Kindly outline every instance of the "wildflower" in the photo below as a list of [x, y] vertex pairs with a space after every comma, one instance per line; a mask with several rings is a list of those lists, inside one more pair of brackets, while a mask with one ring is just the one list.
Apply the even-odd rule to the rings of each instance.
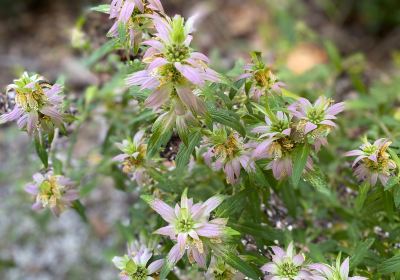
[[112, 0], [110, 7], [110, 19], [115, 19], [114, 24], [108, 32], [109, 36], [114, 37], [118, 37], [119, 27], [121, 24], [125, 26], [125, 28], [130, 39], [131, 45], [138, 44], [142, 37], [142, 31], [145, 30], [151, 26], [151, 21], [148, 17], [144, 16], [158, 12], [163, 13], [164, 11], [161, 2], [158, 0]]
[[154, 92], [146, 99], [145, 105], [156, 110], [167, 103], [171, 104], [177, 99], [179, 99], [179, 104], [183, 104], [185, 108], [197, 114], [204, 114], [205, 107], [202, 101], [192, 92], [192, 85], [199, 86], [204, 85], [205, 81], [219, 81], [218, 74], [207, 66], [209, 59], [203, 54], [198, 52], [194, 52], [190, 47], [192, 36], [194, 17], [186, 21], [180, 16], [162, 18], [156, 15], [152, 16], [157, 31], [156, 38], [143, 43], [150, 46], [144, 56], [144, 62], [149, 63], [146, 69], [135, 73], [131, 75], [126, 79], [127, 85], [132, 86], [136, 85], [141, 87], [141, 89], [150, 89]]
[[64, 98], [59, 94], [63, 91], [60, 85], [56, 84], [52, 86], [44, 82], [44, 78], [36, 74], [30, 75], [26, 72], [24, 72], [21, 78], [14, 80], [14, 84], [9, 85], [7, 88], [7, 94], [14, 94], [15, 101], [15, 105], [12, 111], [0, 116], [0, 124], [12, 121], [17, 121], [17, 124], [20, 129], [26, 129], [30, 136], [40, 130], [47, 131], [51, 130], [55, 125], [61, 127], [63, 123], [63, 118], [59, 108]]
[[245, 279], [244, 275], [234, 269], [225, 263], [224, 261], [213, 256], [211, 259], [210, 264], [205, 275], [205, 279], [210, 280], [234, 280]]
[[396, 163], [391, 159], [389, 154], [387, 151], [391, 143], [389, 140], [382, 138], [377, 140], [372, 144], [365, 140], [365, 144], [361, 145], [359, 150], [353, 150], [346, 153], [345, 152], [345, 156], [357, 156], [353, 163], [353, 167], [357, 166], [355, 169], [355, 173], [356, 177], [360, 180], [368, 180], [372, 186], [376, 185], [378, 177], [382, 185], [386, 185], [387, 182], [396, 166]]
[[120, 162], [122, 165], [122, 171], [127, 174], [131, 174], [133, 179], [133, 180], [137, 182], [139, 186], [143, 186], [148, 180], [148, 176], [146, 174], [146, 163], [147, 144], [143, 142], [144, 131], [140, 131], [135, 134], [132, 140], [125, 140], [121, 143], [116, 143], [116, 145], [123, 153], [118, 155], [113, 158], [113, 161]]
[[227, 183], [234, 184], [238, 182], [242, 168], [249, 172], [255, 172], [255, 164], [252, 155], [252, 147], [251, 143], [244, 143], [244, 139], [235, 132], [230, 132], [229, 135], [224, 127], [215, 127], [211, 135], [203, 140], [203, 144], [207, 147], [207, 151], [203, 155], [206, 164], [216, 170], [223, 170], [226, 175]]
[[[272, 169], [274, 177], [278, 180], [280, 180], [288, 176], [291, 176], [293, 167], [292, 152], [301, 144], [293, 136], [294, 132], [292, 128], [293, 124], [291, 115], [278, 111], [276, 115], [266, 116], [265, 119], [266, 125], [256, 127], [251, 131], [260, 135], [261, 139], [266, 139], [259, 143], [255, 143], [253, 144], [255, 148], [253, 152], [253, 157], [257, 159], [266, 158], [272, 159], [270, 163], [267, 165], [267, 169]], [[308, 158], [306, 167], [312, 170], [312, 163], [311, 158]]]
[[313, 105], [306, 98], [301, 98], [296, 102], [288, 107], [289, 111], [300, 121], [297, 125], [297, 130], [301, 131], [305, 135], [309, 135], [314, 141], [314, 145], [317, 151], [320, 149], [321, 145], [327, 145], [326, 137], [335, 126], [337, 125], [332, 121], [336, 119], [336, 115], [344, 110], [344, 103], [342, 102], [334, 104], [332, 100], [321, 95]]
[[271, 68], [267, 66], [262, 62], [260, 53], [254, 53], [252, 59], [252, 63], [248, 64], [244, 66], [245, 73], [239, 76], [238, 80], [242, 79], [246, 79], [250, 82], [249, 95], [254, 101], [259, 102], [261, 97], [265, 94], [275, 91], [276, 92], [280, 90], [285, 84], [279, 81], [277, 77], [273, 73]]
[[272, 246], [271, 248], [273, 252], [272, 257], [272, 262], [270, 262], [261, 267], [261, 269], [266, 275], [265, 280], [307, 280], [311, 279], [311, 273], [309, 272], [304, 264], [305, 258], [303, 254], [296, 254], [293, 245], [292, 241], [287, 248], [286, 251], [281, 248], [276, 246]]
[[112, 260], [114, 264], [121, 272], [119, 276], [121, 280], [153, 280], [158, 279], [157, 276], [163, 265], [164, 261], [163, 259], [159, 259], [152, 262], [148, 265], [149, 260], [152, 258], [153, 254], [151, 250], [144, 245], [136, 243], [132, 243], [128, 245], [128, 254], [121, 257], [116, 256]]
[[313, 273], [314, 277], [314, 279], [319, 280], [367, 280], [367, 278], [359, 276], [357, 276], [349, 277], [349, 258], [346, 258], [344, 262], [341, 265], [340, 260], [340, 255], [339, 255], [336, 261], [336, 266], [332, 266], [324, 264], [315, 264], [309, 265], [309, 267]]
[[71, 207], [73, 201], [77, 200], [79, 197], [79, 193], [74, 183], [69, 179], [63, 176], [59, 175], [55, 175], [51, 172], [44, 174], [37, 173], [33, 175], [33, 183], [29, 184], [25, 187], [25, 191], [35, 196], [36, 200], [31, 209], [38, 210], [48, 207], [56, 216], [59, 216], [66, 208]]
[[180, 204], [176, 204], [174, 209], [159, 199], [151, 197], [142, 197], [149, 203], [150, 207], [158, 213], [169, 225], [156, 230], [155, 233], [167, 236], [172, 240], [177, 242], [170, 251], [167, 257], [168, 266], [172, 268], [184, 255], [186, 251], [190, 262], [195, 262], [201, 267], [205, 268], [208, 249], [206, 244], [213, 243], [221, 243], [226, 227], [227, 219], [217, 218], [210, 220], [210, 213], [220, 205], [223, 200], [223, 196], [219, 195], [213, 196], [203, 203], [198, 203], [194, 204], [192, 199], [187, 199], [187, 190], [185, 190], [182, 195]]

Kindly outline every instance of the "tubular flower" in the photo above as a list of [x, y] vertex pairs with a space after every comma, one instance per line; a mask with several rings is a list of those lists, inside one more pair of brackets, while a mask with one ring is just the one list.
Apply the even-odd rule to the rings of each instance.
[[147, 29], [152, 26], [151, 21], [148, 17], [143, 15], [150, 15], [156, 12], [163, 13], [164, 11], [161, 2], [158, 0], [112, 0], [110, 7], [110, 19], [114, 19], [115, 21], [108, 33], [109, 36], [113, 37], [117, 37], [119, 31], [120, 25], [124, 26], [130, 39], [132, 46], [141, 42], [142, 36], [143, 31]]
[[[260, 135], [260, 139], [266, 139], [260, 143], [254, 143], [255, 148], [252, 156], [256, 159], [268, 158], [273, 160], [267, 165], [267, 169], [272, 169], [274, 177], [279, 180], [291, 175], [293, 167], [292, 152], [299, 146], [299, 142], [293, 138], [293, 134], [295, 134], [293, 129], [292, 116], [279, 111], [275, 115], [270, 117], [266, 116], [265, 119], [266, 125], [256, 127], [251, 131]], [[306, 167], [312, 170], [312, 163], [311, 158], [308, 158]]]
[[60, 128], [63, 124], [63, 118], [60, 109], [63, 98], [60, 94], [62, 92], [62, 88], [60, 85], [56, 84], [52, 86], [45, 82], [43, 77], [36, 74], [30, 75], [26, 72], [24, 72], [21, 78], [14, 80], [14, 84], [9, 85], [7, 88], [7, 94], [13, 94], [15, 99], [15, 105], [12, 111], [0, 116], [0, 124], [16, 120], [19, 128], [27, 130], [28, 134], [32, 135], [40, 130], [49, 131], [54, 128], [54, 124]]
[[254, 101], [259, 102], [261, 97], [262, 96], [271, 92], [276, 92], [280, 90], [285, 84], [279, 81], [277, 77], [273, 74], [272, 69], [264, 64], [261, 59], [260, 54], [253, 55], [252, 63], [248, 64], [244, 66], [245, 73], [239, 76], [237, 80], [246, 79], [250, 84], [249, 91], [249, 95]]
[[34, 174], [33, 177], [34, 183], [29, 184], [25, 187], [25, 191], [37, 198], [31, 209], [38, 210], [48, 207], [56, 216], [59, 216], [66, 208], [71, 207], [73, 201], [77, 200], [79, 197], [79, 193], [74, 183], [69, 179], [63, 176], [59, 175], [54, 175], [50, 172], [43, 175], [39, 173]]
[[289, 111], [298, 119], [297, 130], [305, 135], [309, 136], [308, 138], [314, 141], [314, 145], [317, 151], [320, 149], [321, 145], [327, 145], [326, 137], [335, 126], [337, 125], [332, 121], [336, 119], [336, 115], [344, 110], [344, 102], [334, 104], [332, 100], [321, 95], [313, 105], [306, 98], [301, 98], [296, 102], [288, 107]]
[[357, 276], [349, 277], [349, 258], [346, 258], [344, 262], [341, 265], [340, 261], [340, 257], [338, 257], [336, 261], [336, 266], [332, 266], [324, 264], [313, 264], [309, 265], [309, 269], [313, 272], [313, 278], [310, 279], [321, 280], [367, 280], [368, 278]]
[[296, 254], [292, 241], [286, 250], [276, 246], [272, 246], [271, 248], [273, 252], [272, 257], [272, 262], [268, 263], [261, 267], [261, 269], [266, 275], [263, 280], [307, 280], [312, 279], [311, 276], [312, 276], [304, 264], [305, 258], [303, 254]]
[[122, 280], [153, 280], [158, 279], [157, 276], [163, 265], [164, 261], [163, 259], [159, 259], [152, 262], [148, 265], [149, 260], [152, 258], [153, 254], [151, 250], [145, 246], [133, 243], [128, 246], [128, 254], [121, 257], [116, 256], [112, 260], [115, 266], [120, 270], [119, 278]]
[[147, 150], [147, 144], [143, 142], [144, 131], [138, 131], [135, 135], [132, 140], [125, 140], [121, 143], [116, 143], [116, 145], [123, 153], [120, 154], [114, 157], [113, 160], [122, 164], [122, 171], [126, 174], [132, 175], [132, 179], [137, 182], [139, 186], [143, 186], [148, 181], [148, 177], [146, 174], [146, 166], [147, 162], [146, 158]]
[[396, 167], [396, 163], [391, 159], [389, 154], [387, 151], [391, 143], [389, 140], [382, 138], [377, 140], [372, 144], [365, 140], [365, 144], [361, 145], [359, 150], [353, 150], [346, 153], [345, 152], [345, 156], [357, 156], [352, 165], [354, 168], [356, 165], [355, 172], [356, 177], [360, 180], [368, 180], [372, 186], [376, 185], [378, 177], [383, 186], [385, 185]]
[[219, 80], [218, 74], [208, 67], [209, 59], [203, 54], [198, 52], [194, 52], [190, 47], [192, 36], [194, 18], [191, 18], [185, 22], [183, 18], [179, 16], [162, 18], [154, 14], [152, 17], [157, 31], [156, 38], [143, 43], [150, 46], [144, 56], [144, 62], [148, 64], [145, 70], [137, 72], [131, 75], [126, 79], [127, 85], [132, 86], [136, 85], [141, 87], [141, 89], [150, 89], [154, 92], [149, 96], [145, 102], [146, 106], [156, 109], [170, 102], [174, 103], [177, 98], [187, 109], [198, 114], [203, 114], [205, 111], [205, 107], [201, 100], [192, 92], [192, 86], [202, 86], [207, 81], [212, 81], [214, 82]]
[[230, 132], [229, 135], [224, 127], [220, 128], [216, 127], [210, 136], [205, 138], [203, 141], [204, 146], [207, 147], [207, 151], [203, 155], [205, 163], [216, 170], [223, 170], [226, 176], [226, 179], [229, 184], [234, 184], [238, 182], [242, 168], [250, 173], [255, 171], [255, 165], [252, 153], [253, 148], [251, 143], [244, 143], [244, 139], [235, 132]]
[[208, 248], [207, 244], [214, 243], [221, 243], [224, 236], [227, 220], [221, 218], [217, 218], [210, 220], [210, 213], [221, 204], [224, 198], [219, 195], [213, 196], [203, 203], [198, 203], [194, 204], [192, 199], [187, 199], [187, 191], [185, 190], [182, 195], [180, 204], [176, 204], [174, 209], [159, 199], [151, 197], [143, 197], [153, 210], [155, 210], [169, 225], [156, 230], [155, 233], [167, 236], [172, 240], [177, 242], [170, 251], [167, 257], [167, 261], [170, 269], [183, 257], [186, 251], [191, 263], [195, 262], [201, 267], [205, 268]]

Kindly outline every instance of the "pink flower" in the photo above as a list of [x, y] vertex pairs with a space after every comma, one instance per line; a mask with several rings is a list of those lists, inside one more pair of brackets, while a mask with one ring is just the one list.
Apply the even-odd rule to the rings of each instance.
[[265, 65], [265, 64], [261, 59], [261, 54], [255, 54], [252, 59], [252, 63], [248, 64], [244, 66], [245, 73], [239, 76], [237, 80], [246, 79], [250, 86], [248, 94], [255, 102], [260, 102], [261, 95], [262, 96], [272, 92], [276, 92], [280, 91], [281, 87], [285, 87], [284, 83], [279, 81], [278, 79], [273, 73], [271, 68]]
[[276, 246], [271, 247], [273, 253], [272, 256], [272, 262], [270, 262], [261, 267], [261, 269], [266, 275], [263, 280], [311, 280], [313, 275], [309, 272], [304, 263], [305, 262], [305, 258], [303, 254], [296, 254], [293, 246], [293, 242], [291, 242], [286, 250]]
[[158, 273], [161, 269], [165, 261], [162, 259], [155, 260], [148, 265], [149, 260], [153, 257], [152, 251], [144, 245], [136, 243], [132, 243], [128, 245], [128, 254], [121, 257], [116, 256], [111, 260], [114, 264], [121, 272], [119, 276], [121, 280], [129, 280], [136, 279], [153, 280], [158, 279], [157, 276]]
[[189, 47], [192, 39], [191, 34], [193, 30], [193, 17], [185, 22], [183, 18], [179, 16], [163, 18], [154, 14], [152, 17], [157, 31], [155, 39], [145, 41], [144, 44], [150, 46], [144, 56], [144, 61], [147, 65], [146, 69], [135, 73], [129, 76], [126, 80], [127, 85], [132, 86], [139, 86], [143, 89], [150, 89], [154, 91], [147, 99], [145, 103], [147, 107], [157, 109], [166, 104], [179, 106], [183, 105], [187, 109], [198, 114], [205, 114], [205, 107], [202, 101], [192, 92], [193, 86], [203, 86], [206, 81], [211, 81], [215, 82], [219, 80], [218, 74], [207, 66], [209, 60], [203, 53], [195, 52]]
[[205, 268], [208, 251], [205, 240], [212, 242], [220, 242], [224, 236], [224, 232], [226, 228], [226, 219], [217, 218], [210, 220], [210, 213], [222, 203], [224, 197], [219, 195], [213, 196], [203, 203], [198, 203], [194, 204], [192, 199], [187, 199], [187, 190], [185, 190], [182, 195], [180, 204], [176, 204], [174, 209], [159, 199], [147, 196], [144, 196], [143, 198], [169, 225], [156, 230], [155, 233], [167, 236], [172, 240], [177, 242], [170, 251], [167, 257], [167, 261], [170, 269], [183, 257], [186, 251], [191, 263], [195, 262], [201, 267]]
[[314, 145], [317, 151], [320, 149], [321, 145], [326, 145], [327, 143], [325, 138], [336, 125], [333, 120], [336, 120], [336, 115], [344, 110], [344, 102], [333, 104], [333, 101], [321, 95], [313, 105], [306, 98], [301, 98], [296, 102], [288, 107], [289, 111], [299, 120], [297, 127], [298, 130], [303, 132], [306, 135], [310, 135], [309, 139], [314, 140]]
[[365, 140], [365, 144], [361, 145], [359, 150], [353, 150], [346, 153], [345, 152], [345, 156], [356, 156], [352, 166], [355, 167], [355, 174], [358, 179], [363, 181], [368, 180], [372, 186], [376, 185], [378, 178], [383, 185], [387, 185], [386, 184], [393, 172], [397, 167], [395, 162], [391, 159], [389, 154], [387, 150], [392, 142], [388, 140], [383, 138], [377, 140], [372, 144]]
[[15, 95], [15, 105], [12, 111], [0, 116], [0, 124], [12, 121], [17, 121], [17, 124], [20, 129], [26, 129], [29, 135], [36, 134], [40, 129], [47, 132], [55, 126], [61, 127], [63, 124], [63, 117], [60, 111], [63, 98], [60, 94], [62, 92], [62, 88], [60, 85], [56, 84], [52, 86], [44, 82], [44, 78], [39, 76], [36, 74], [30, 76], [27, 72], [24, 72], [21, 78], [14, 80], [14, 84], [9, 85], [7, 88], [7, 93], [11, 93]]
[[321, 280], [366, 280], [369, 278], [358, 276], [349, 277], [349, 258], [346, 258], [344, 262], [340, 265], [340, 256], [339, 256], [336, 261], [336, 266], [332, 266], [324, 264], [313, 264], [309, 265], [309, 269], [313, 272], [313, 278], [310, 279]]
[[74, 183], [69, 179], [63, 176], [59, 175], [55, 175], [51, 172], [47, 172], [49, 173], [43, 174], [37, 173], [33, 175], [34, 183], [29, 184], [25, 187], [25, 191], [34, 196], [35, 196], [36, 200], [31, 209], [38, 210], [48, 207], [56, 216], [59, 216], [66, 208], [71, 207], [73, 201], [77, 200], [79, 197], [79, 193]]
[[112, 0], [110, 7], [110, 19], [115, 19], [115, 22], [109, 31], [108, 34], [113, 37], [118, 37], [118, 33], [119, 27], [122, 23], [124, 25], [130, 38], [131, 44], [133, 46], [141, 41], [142, 35], [142, 30], [146, 29], [151, 27], [151, 22], [148, 17], [142, 15], [148, 14], [152, 14], [156, 12], [164, 13], [164, 11], [161, 2], [158, 0]]
[[123, 153], [118, 155], [113, 158], [113, 161], [119, 162], [122, 166], [122, 170], [124, 173], [132, 175], [132, 179], [137, 182], [138, 186], [142, 186], [149, 182], [149, 178], [146, 172], [146, 166], [148, 165], [148, 161], [146, 157], [147, 151], [147, 144], [143, 142], [144, 131], [140, 131], [135, 134], [132, 140], [125, 140], [121, 143], [116, 143], [116, 145]]
[[204, 160], [207, 165], [218, 171], [222, 169], [226, 175], [226, 179], [229, 184], [234, 184], [238, 182], [240, 178], [241, 169], [244, 169], [250, 173], [255, 171], [255, 164], [252, 155], [253, 147], [251, 143], [244, 143], [244, 139], [235, 132], [231, 132], [228, 136], [226, 129], [223, 127], [219, 128], [215, 127], [211, 135], [203, 140], [203, 147], [207, 147], [207, 151], [203, 155]]

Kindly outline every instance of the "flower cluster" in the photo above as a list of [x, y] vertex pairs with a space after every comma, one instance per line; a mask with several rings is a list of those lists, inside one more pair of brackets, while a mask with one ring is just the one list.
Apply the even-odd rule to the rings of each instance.
[[157, 259], [148, 264], [149, 260], [153, 257], [152, 251], [144, 245], [137, 242], [129, 243], [127, 250], [127, 254], [121, 257], [116, 256], [112, 260], [115, 266], [121, 271], [119, 275], [121, 280], [153, 280], [158, 279], [157, 273], [161, 270], [164, 263], [164, 259]]
[[[302, 98], [288, 107], [289, 113], [279, 111], [275, 114], [266, 112], [265, 121], [265, 125], [255, 127], [252, 132], [258, 134], [260, 139], [266, 139], [257, 145], [252, 156], [259, 159], [264, 158], [272, 159], [266, 169], [272, 169], [274, 177], [279, 180], [292, 175], [293, 165], [293, 153], [300, 147], [309, 143], [314, 145], [315, 149], [318, 151], [322, 145], [328, 144], [326, 138], [329, 133], [336, 125], [332, 120], [336, 118], [335, 116], [345, 108], [343, 103], [332, 104], [332, 101], [320, 96], [313, 106], [307, 99]], [[307, 170], [312, 170], [312, 162], [309, 156], [306, 165]]]
[[279, 81], [272, 71], [273, 70], [263, 62], [261, 58], [261, 54], [256, 53], [253, 54], [252, 63], [248, 64], [244, 66], [245, 73], [239, 76], [237, 80], [245, 79], [248, 84], [248, 94], [254, 101], [259, 102], [262, 96], [271, 92], [277, 92], [285, 85], [283, 82]]
[[221, 243], [225, 233], [227, 220], [222, 218], [215, 218], [210, 220], [210, 213], [222, 203], [224, 197], [219, 195], [213, 196], [203, 203], [194, 203], [192, 198], [187, 199], [187, 190], [185, 190], [182, 195], [180, 204], [176, 204], [173, 208], [161, 200], [156, 198], [145, 196], [143, 198], [169, 225], [156, 230], [155, 233], [167, 236], [172, 240], [177, 242], [172, 248], [167, 256], [167, 260], [169, 267], [173, 267], [184, 255], [186, 251], [191, 263], [195, 262], [201, 267], [206, 268], [206, 259], [209, 252], [208, 244], [213, 243]]
[[288, 108], [291, 113], [298, 121], [296, 129], [304, 135], [307, 136], [309, 141], [314, 144], [317, 151], [319, 150], [321, 146], [327, 144], [326, 137], [336, 125], [333, 120], [336, 120], [336, 115], [344, 110], [344, 102], [336, 103], [331, 100], [321, 95], [314, 104], [310, 103], [307, 99], [301, 98]]
[[73, 181], [63, 176], [59, 175], [55, 175], [51, 172], [47, 172], [46, 174], [35, 173], [33, 176], [34, 183], [28, 184], [25, 188], [26, 192], [27, 192], [35, 197], [35, 202], [32, 207], [32, 209], [37, 210], [48, 207], [58, 217], [66, 208], [71, 207], [73, 201], [77, 200], [79, 196], [79, 193]]
[[340, 265], [340, 254], [337, 259], [336, 267], [331, 266], [319, 263], [311, 264], [307, 264], [303, 254], [296, 254], [292, 241], [286, 250], [276, 246], [271, 247], [272, 253], [272, 262], [268, 263], [261, 267], [261, 270], [266, 274], [263, 280], [363, 280], [368, 278], [359, 276], [349, 277], [349, 257]]
[[344, 156], [357, 156], [353, 163], [353, 167], [355, 167], [355, 174], [358, 179], [363, 181], [367, 179], [372, 186], [376, 185], [378, 178], [382, 185], [386, 185], [395, 168], [397, 167], [395, 162], [391, 158], [387, 151], [391, 143], [389, 140], [382, 138], [377, 140], [372, 144], [365, 139], [364, 144], [360, 146], [360, 149], [347, 152]]
[[63, 126], [63, 118], [61, 110], [61, 105], [63, 98], [61, 94], [62, 90], [61, 86], [57, 84], [51, 85], [45, 82], [44, 78], [36, 74], [29, 75], [26, 71], [20, 78], [13, 81], [15, 82], [7, 87], [7, 94], [11, 94], [14, 95], [15, 101], [15, 105], [12, 111], [0, 116], [0, 124], [12, 121], [17, 121], [18, 127], [21, 129], [26, 129], [29, 135], [37, 134], [40, 131], [48, 132], [53, 130], [54, 126], [59, 127]]
[[176, 16], [172, 18], [154, 15], [152, 16], [157, 32], [155, 38], [144, 42], [144, 44], [150, 46], [145, 53], [143, 61], [148, 64], [145, 70], [139, 71], [129, 76], [126, 81], [129, 86], [139, 86], [143, 89], [149, 89], [153, 91], [144, 104], [150, 108], [157, 109], [165, 105], [170, 104], [177, 114], [182, 115], [187, 109], [196, 114], [205, 114], [205, 107], [202, 101], [192, 91], [192, 85], [199, 86], [204, 85], [205, 81], [219, 81], [218, 74], [207, 66], [208, 62], [208, 58], [203, 54], [192, 50], [190, 46], [192, 36], [194, 17], [186, 21], [180, 16]]
[[152, 26], [152, 22], [149, 18], [149, 15], [156, 13], [162, 13], [164, 12], [162, 4], [159, 0], [113, 0], [111, 3], [109, 12], [110, 18], [115, 20], [114, 24], [108, 32], [109, 36], [116, 37], [119, 35], [119, 29], [122, 28], [129, 36], [131, 47], [140, 45], [144, 32], [149, 30]]
[[238, 182], [242, 168], [249, 172], [255, 172], [255, 163], [252, 154], [253, 148], [251, 143], [244, 143], [244, 139], [238, 135], [238, 133], [230, 131], [228, 132], [226, 128], [222, 127], [214, 127], [214, 129], [209, 136], [204, 138], [203, 145], [207, 150], [203, 155], [204, 160], [207, 165], [218, 171], [222, 169], [226, 175], [227, 183], [234, 184]]
[[125, 140], [121, 143], [116, 143], [116, 145], [123, 153], [118, 155], [113, 158], [113, 161], [119, 162], [122, 166], [122, 171], [127, 174], [131, 175], [133, 180], [136, 181], [139, 186], [142, 186], [147, 183], [149, 179], [146, 173], [146, 168], [148, 164], [148, 160], [146, 159], [147, 149], [147, 145], [144, 141], [143, 137], [144, 135], [144, 131], [138, 131], [133, 138], [134, 139]]

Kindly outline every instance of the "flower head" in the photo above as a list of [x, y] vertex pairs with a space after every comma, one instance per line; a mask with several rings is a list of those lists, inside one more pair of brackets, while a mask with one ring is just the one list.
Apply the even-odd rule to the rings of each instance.
[[121, 280], [152, 280], [157, 279], [156, 275], [161, 269], [165, 260], [159, 259], [152, 262], [148, 265], [149, 260], [152, 258], [153, 254], [151, 250], [144, 245], [136, 243], [132, 243], [128, 245], [128, 254], [121, 257], [116, 256], [112, 260], [115, 266], [121, 271], [119, 275]]
[[176, 204], [173, 208], [159, 199], [151, 197], [142, 197], [149, 203], [150, 207], [158, 213], [169, 225], [156, 230], [155, 233], [167, 236], [172, 240], [178, 242], [172, 248], [168, 255], [167, 260], [170, 267], [174, 265], [183, 257], [186, 251], [191, 263], [195, 262], [201, 267], [206, 267], [207, 244], [212, 243], [220, 243], [224, 235], [227, 219], [217, 218], [210, 220], [210, 213], [219, 206], [223, 200], [223, 196], [217, 195], [210, 198], [203, 203], [193, 203], [193, 199], [187, 199], [186, 189], [182, 195], [180, 204]]
[[25, 71], [21, 77], [21, 78], [14, 80], [14, 84], [9, 85], [7, 88], [7, 94], [13, 94], [15, 99], [15, 105], [12, 111], [0, 116], [0, 124], [11, 121], [17, 121], [19, 128], [24, 129], [31, 135], [35, 133], [39, 130], [48, 131], [53, 129], [54, 125], [58, 126], [62, 126], [63, 122], [63, 118], [60, 109], [63, 98], [60, 94], [62, 92], [62, 88], [60, 85], [56, 84], [52, 86], [45, 82], [44, 83], [44, 78], [36, 74], [30, 75]]
[[244, 139], [235, 132], [230, 132], [228, 133], [225, 127], [215, 127], [211, 135], [203, 140], [203, 144], [207, 149], [203, 156], [205, 163], [216, 170], [223, 170], [226, 175], [228, 183], [233, 184], [238, 182], [242, 168], [249, 172], [255, 172], [255, 164], [252, 155], [253, 146], [249, 143], [244, 143]]
[[44, 174], [37, 173], [33, 175], [33, 183], [29, 184], [25, 187], [25, 191], [36, 197], [36, 200], [31, 209], [37, 210], [48, 207], [58, 217], [66, 208], [71, 207], [73, 201], [77, 200], [79, 197], [79, 193], [74, 183], [69, 179], [63, 176], [59, 175], [55, 175], [51, 172]]
[[396, 167], [396, 163], [391, 159], [389, 154], [387, 151], [391, 143], [389, 140], [382, 138], [377, 140], [371, 145], [366, 139], [364, 144], [360, 146], [360, 149], [347, 152], [344, 156], [357, 156], [353, 163], [354, 168], [356, 165], [355, 172], [356, 177], [360, 180], [368, 180], [372, 186], [376, 185], [378, 177], [383, 186], [384, 184], [385, 186], [393, 171]]
[[245, 73], [239, 76], [238, 80], [242, 79], [246, 79], [250, 82], [249, 95], [254, 101], [259, 102], [261, 97], [262, 96], [271, 92], [275, 91], [279, 91], [285, 84], [279, 81], [277, 77], [273, 73], [271, 68], [267, 66], [262, 62], [260, 53], [253, 54], [252, 63], [248, 64], [244, 66]]
[[272, 257], [272, 262], [268, 263], [261, 267], [261, 269], [266, 275], [265, 280], [307, 280], [311, 279], [311, 273], [309, 272], [304, 264], [305, 258], [303, 254], [296, 254], [292, 241], [286, 250], [276, 246], [272, 246], [271, 248], [273, 252]]
[[138, 131], [133, 138], [134, 139], [125, 140], [121, 143], [116, 143], [116, 145], [123, 153], [118, 155], [113, 158], [113, 161], [120, 162], [122, 166], [122, 171], [127, 174], [132, 175], [133, 180], [137, 182], [140, 187], [147, 182], [148, 178], [146, 175], [146, 167], [147, 161], [146, 157], [147, 149], [147, 144], [143, 142], [144, 131]]
[[289, 110], [299, 121], [297, 125], [297, 130], [302, 132], [304, 135], [311, 136], [308, 138], [314, 140], [314, 145], [317, 150], [323, 145], [326, 145], [327, 143], [325, 138], [336, 125], [333, 121], [336, 119], [336, 115], [344, 110], [344, 103], [342, 102], [334, 104], [332, 100], [321, 95], [313, 105], [306, 98], [301, 98], [289, 107]]
[[367, 278], [359, 276], [357, 276], [349, 277], [349, 258], [346, 258], [342, 264], [340, 262], [340, 255], [339, 255], [336, 261], [336, 265], [332, 266], [324, 264], [315, 264], [309, 265], [310, 270], [312, 271], [315, 279], [320, 280], [367, 280]]
[[118, 36], [120, 25], [123, 25], [129, 36], [130, 40], [132, 46], [136, 44], [137, 45], [141, 41], [143, 32], [152, 26], [151, 21], [148, 16], [152, 14], [157, 12], [162, 13], [164, 12], [161, 2], [158, 0], [112, 0], [110, 7], [110, 19], [115, 19], [115, 21], [109, 32], [108, 31], [109, 36], [116, 37]]
[[[266, 116], [265, 119], [266, 125], [258, 126], [251, 131], [259, 135], [260, 139], [265, 139], [260, 143], [254, 143], [254, 148], [253, 157], [257, 159], [266, 158], [271, 159], [271, 162], [267, 165], [267, 169], [272, 169], [275, 179], [280, 180], [291, 175], [292, 174], [293, 164], [292, 155], [296, 148], [298, 148], [301, 143], [301, 139], [295, 139], [296, 131], [292, 128], [294, 126], [291, 115], [278, 111], [275, 116]], [[312, 163], [311, 158], [308, 158], [306, 167], [312, 170]]]
[[201, 100], [192, 92], [193, 86], [200, 86], [204, 85], [205, 81], [219, 81], [218, 74], [207, 66], [209, 59], [203, 54], [193, 51], [190, 46], [192, 36], [194, 17], [186, 21], [180, 16], [170, 17], [163, 18], [154, 14], [152, 17], [157, 31], [156, 38], [143, 43], [150, 46], [144, 56], [144, 62], [148, 64], [145, 70], [137, 72], [129, 76], [126, 81], [129, 86], [137, 85], [144, 89], [150, 89], [154, 92], [149, 96], [145, 102], [146, 106], [157, 109], [164, 105], [173, 105], [182, 106], [197, 114], [203, 114], [205, 111], [205, 107]]

